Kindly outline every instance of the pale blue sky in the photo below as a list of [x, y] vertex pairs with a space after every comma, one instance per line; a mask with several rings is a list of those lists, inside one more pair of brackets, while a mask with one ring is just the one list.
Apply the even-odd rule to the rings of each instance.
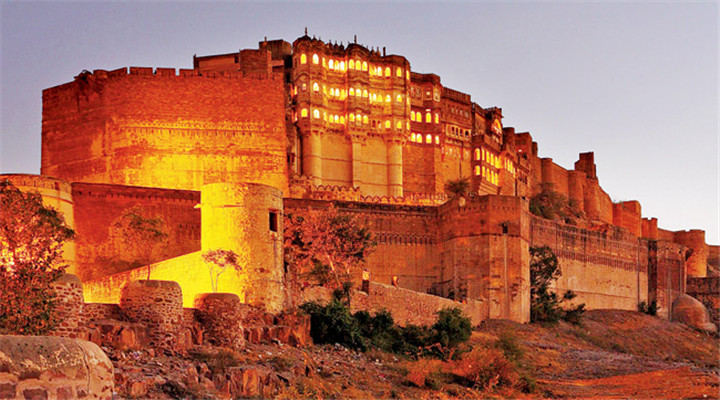
[[40, 172], [41, 89], [67, 82], [84, 69], [113, 69], [124, 66], [191, 68], [193, 54], [203, 55], [232, 52], [242, 48], [254, 48], [262, 38], [295, 40], [307, 26], [310, 34], [347, 43], [356, 33], [359, 42], [369, 46], [387, 47], [387, 52], [407, 56], [414, 71], [438, 73], [444, 85], [468, 93], [480, 106], [502, 106], [505, 125], [530, 132], [539, 143], [540, 155], [571, 169], [579, 152], [594, 151], [601, 185], [614, 200], [640, 200], [645, 217], [658, 217], [660, 226], [667, 229], [706, 229], [709, 243], [719, 244], [718, 163], [718, 2], [678, 3], [669, 2], [517, 3], [279, 3], [193, 2], [169, 3], [109, 2], [3, 2], [0, 13], [2, 57], [0, 67], [1, 88], [0, 172]]

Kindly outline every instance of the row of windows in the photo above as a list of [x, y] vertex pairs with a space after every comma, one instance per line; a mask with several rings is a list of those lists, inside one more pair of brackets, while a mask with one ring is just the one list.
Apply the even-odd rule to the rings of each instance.
[[[376, 102], [380, 103], [384, 102], [388, 103], [392, 102], [392, 98], [390, 94], [386, 94], [383, 101], [383, 96], [384, 95], [375, 93], [370, 93], [365, 89], [361, 90], [360, 88], [350, 88], [346, 93], [345, 89], [334, 88], [330, 88], [329, 93], [330, 96], [338, 97], [342, 100], [346, 99], [348, 94], [354, 97], [362, 97], [369, 98], [371, 103]], [[320, 85], [316, 82], [312, 84], [314, 92], [320, 92]], [[395, 101], [399, 103], [403, 103], [403, 95], [397, 94], [395, 97]], [[322, 86], [323, 93], [328, 94], [327, 86], [323, 85]], [[306, 88], [304, 83], [302, 86], [304, 92]]]
[[482, 160], [493, 166], [497, 168], [501, 168], [501, 158], [493, 154], [492, 152], [488, 151], [484, 148], [475, 148], [475, 160], [478, 161]]
[[[411, 133], [410, 137], [410, 141], [416, 143], [423, 143], [423, 134], [419, 133]], [[429, 134], [426, 134], [424, 138], [424, 143], [429, 144], [433, 143], [433, 135]], [[435, 144], [439, 145], [440, 143], [440, 138], [437, 134], [434, 137]]]
[[513, 161], [508, 159], [504, 159], [504, 168], [508, 171], [514, 176], [516, 171], [515, 166]]
[[[410, 118], [411, 121], [418, 122], [423, 122], [423, 119], [422, 114], [420, 111], [416, 112], [415, 111], [411, 111]], [[425, 111], [425, 122], [428, 123], [432, 123], [432, 115], [429, 111]], [[435, 123], [439, 125], [439, 114], [435, 113]]]
[[[368, 65], [367, 61], [353, 60], [349, 60], [347, 65], [348, 70], [365, 71], [369, 71], [370, 75], [377, 76], [383, 76], [388, 77], [392, 76], [392, 71], [390, 67], [386, 67], [376, 66]], [[345, 61], [330, 59], [326, 61], [325, 57], [320, 58], [317, 54], [312, 54], [312, 63], [317, 65], [321, 63], [323, 67], [333, 70], [342, 72], [346, 71], [346, 66]], [[395, 72], [395, 77], [403, 77], [403, 68], [396, 67]], [[307, 64], [308, 60], [307, 55], [303, 53], [300, 56], [300, 64]], [[410, 79], [410, 75], [409, 71], [405, 71], [406, 79]]]
[[498, 173], [484, 166], [475, 165], [475, 175], [480, 176], [484, 179], [490, 183], [497, 186], [499, 183], [499, 177]]
[[[357, 124], [369, 124], [369, 119], [368, 115], [364, 115], [357, 113], [359, 114], [348, 114], [347, 118], [348, 122], [354, 122]], [[332, 123], [345, 124], [345, 117], [337, 115], [329, 115], [325, 112], [323, 112], [322, 117], [324, 121]], [[385, 129], [389, 129], [392, 127], [392, 123], [389, 119], [383, 122], [385, 123], [373, 121], [372, 128], [378, 127], [379, 128], [384, 126]], [[308, 118], [309, 113], [307, 108], [302, 108], [300, 112], [300, 118]], [[320, 110], [315, 108], [312, 112], [313, 118], [320, 119]], [[395, 121], [395, 129], [399, 130], [403, 129], [402, 121]], [[406, 128], [409, 129], [409, 122], [406, 122]]]
[[470, 132], [469, 130], [460, 128], [456, 126], [449, 125], [447, 128], [447, 133], [456, 136], [463, 136], [468, 137], [470, 136]]

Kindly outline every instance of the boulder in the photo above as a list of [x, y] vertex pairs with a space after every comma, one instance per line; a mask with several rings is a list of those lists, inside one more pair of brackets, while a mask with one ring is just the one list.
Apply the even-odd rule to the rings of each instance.
[[683, 294], [674, 301], [672, 307], [672, 320], [674, 321], [681, 322], [693, 328], [712, 333], [717, 332], [717, 326], [710, 321], [709, 313], [706, 307], [698, 300], [686, 294]]

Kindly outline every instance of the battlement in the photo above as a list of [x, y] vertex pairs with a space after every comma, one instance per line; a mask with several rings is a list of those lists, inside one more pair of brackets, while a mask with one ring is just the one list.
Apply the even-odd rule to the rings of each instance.
[[70, 194], [71, 192], [71, 184], [61, 179], [51, 177], [43, 175], [29, 174], [0, 174], [0, 181], [7, 179], [15, 186], [25, 188], [30, 188], [56, 190], [63, 193]]
[[200, 202], [200, 191], [155, 188], [134, 186], [76, 182], [72, 184], [72, 190], [73, 196], [79, 197], [117, 199], [149, 200], [155, 202], [169, 202], [179, 204], [184, 204], [190, 207], [193, 207]]

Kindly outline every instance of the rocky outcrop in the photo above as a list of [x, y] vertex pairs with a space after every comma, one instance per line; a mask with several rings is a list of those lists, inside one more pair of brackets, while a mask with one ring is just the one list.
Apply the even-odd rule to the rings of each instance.
[[58, 337], [36, 336], [0, 336], [0, 399], [111, 399], [113, 394], [113, 366], [105, 353], [96, 345], [87, 341]]
[[680, 322], [697, 329], [713, 333], [717, 332], [717, 326], [711, 322], [707, 308], [698, 300], [688, 295], [684, 294], [676, 299], [673, 303], [672, 310], [672, 320], [675, 321]]

